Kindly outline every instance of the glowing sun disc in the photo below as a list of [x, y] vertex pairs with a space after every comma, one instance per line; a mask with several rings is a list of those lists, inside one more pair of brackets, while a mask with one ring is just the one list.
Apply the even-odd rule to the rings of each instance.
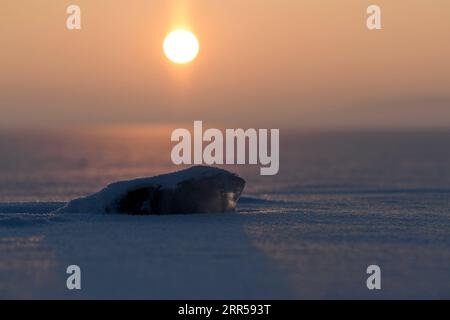
[[169, 60], [173, 62], [178, 64], [182, 64], [190, 62], [195, 59], [198, 54], [199, 50], [199, 43], [196, 37], [192, 32], [183, 29], [179, 29], [171, 32], [165, 37], [163, 45], [163, 49], [166, 56]]

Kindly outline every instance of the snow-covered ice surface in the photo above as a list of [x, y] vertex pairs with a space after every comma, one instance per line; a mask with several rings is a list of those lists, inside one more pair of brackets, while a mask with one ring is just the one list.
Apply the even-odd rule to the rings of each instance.
[[[0, 296], [4, 298], [23, 297], [50, 298], [54, 297], [103, 298], [223, 298], [290, 297], [288, 287], [276, 277], [267, 277], [275, 268], [267, 259], [248, 239], [245, 229], [246, 214], [211, 214], [156, 216], [146, 216], [67, 214], [51, 214], [45, 212], [57, 206], [56, 204], [28, 204], [16, 205], [17, 211], [28, 211], [32, 206], [34, 213], [12, 213], [13, 204], [0, 205], [0, 211], [9, 211], [0, 215], [2, 262], [0, 266]], [[65, 290], [65, 267], [70, 264], [77, 264], [81, 267], [83, 289], [80, 293]]]
[[[450, 132], [385, 133], [281, 134], [280, 174], [273, 177], [260, 177], [258, 167], [225, 167], [245, 178], [247, 184], [235, 213], [151, 216], [135, 216], [115, 214], [52, 213], [71, 199], [96, 192], [111, 182], [173, 171], [173, 165], [166, 162], [171, 151], [165, 148], [170, 131], [157, 137], [138, 131], [119, 130], [119, 133], [46, 135], [19, 133], [0, 134], [0, 284], [0, 298], [145, 298], [160, 299], [231, 298], [450, 298]], [[366, 287], [366, 267], [373, 263], [382, 268], [382, 291], [369, 291]], [[66, 267], [72, 264], [80, 265], [82, 275], [82, 291], [66, 290]], [[154, 146], [155, 141], [162, 141], [160, 146]]]
[[[0, 297], [5, 298], [148, 298], [152, 299], [259, 298], [450, 298], [450, 219], [447, 206], [448, 191], [423, 193], [418, 201], [415, 190], [394, 193], [374, 193], [305, 195], [299, 202], [258, 200], [254, 198], [243, 198], [239, 206], [239, 213], [156, 216], [146, 216], [67, 214], [47, 214], [62, 203], [0, 204], [0, 217]], [[71, 264], [80, 265], [82, 272], [82, 290], [77, 292], [65, 290], [65, 268]], [[382, 291], [367, 291], [365, 269], [370, 263], [382, 266]]]

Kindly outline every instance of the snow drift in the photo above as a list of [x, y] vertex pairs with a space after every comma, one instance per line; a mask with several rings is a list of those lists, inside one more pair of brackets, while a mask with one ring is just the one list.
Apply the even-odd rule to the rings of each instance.
[[222, 169], [205, 166], [195, 166], [184, 170], [148, 178], [141, 178], [133, 180], [116, 182], [109, 185], [99, 192], [88, 196], [72, 200], [65, 206], [55, 211], [61, 213], [121, 213], [137, 215], [158, 214], [213, 213], [231, 212], [235, 210], [236, 204], [245, 186], [245, 180], [234, 174]]

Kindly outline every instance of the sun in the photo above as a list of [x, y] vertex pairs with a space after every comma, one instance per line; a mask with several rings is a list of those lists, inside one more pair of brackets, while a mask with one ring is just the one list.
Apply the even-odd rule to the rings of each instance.
[[191, 32], [187, 30], [182, 29], [178, 29], [171, 32], [165, 37], [163, 45], [163, 49], [166, 56], [169, 60], [175, 63], [180, 64], [184, 64], [190, 62], [195, 59], [198, 54], [199, 50], [199, 44], [198, 40], [195, 35]]

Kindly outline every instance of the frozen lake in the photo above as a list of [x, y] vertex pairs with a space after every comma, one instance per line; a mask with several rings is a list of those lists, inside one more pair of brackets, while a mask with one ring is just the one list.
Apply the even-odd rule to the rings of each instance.
[[[274, 177], [260, 177], [256, 167], [224, 167], [237, 172], [247, 180], [247, 186], [235, 214], [204, 214], [161, 216], [140, 216], [81, 214], [48, 214], [72, 198], [97, 191], [111, 181], [155, 174], [176, 169], [170, 163], [170, 144], [164, 131], [129, 129], [118, 134], [113, 130], [56, 134], [45, 132], [1, 132], [0, 137], [0, 290], [0, 298], [132, 298], [177, 299], [217, 298], [232, 299], [275, 298], [450, 298], [450, 132], [289, 133], [281, 136], [280, 174]], [[369, 291], [366, 287], [366, 267], [372, 264], [380, 265], [382, 272], [382, 291]], [[66, 267], [72, 264], [80, 265], [82, 274], [82, 291], [66, 290]]]

